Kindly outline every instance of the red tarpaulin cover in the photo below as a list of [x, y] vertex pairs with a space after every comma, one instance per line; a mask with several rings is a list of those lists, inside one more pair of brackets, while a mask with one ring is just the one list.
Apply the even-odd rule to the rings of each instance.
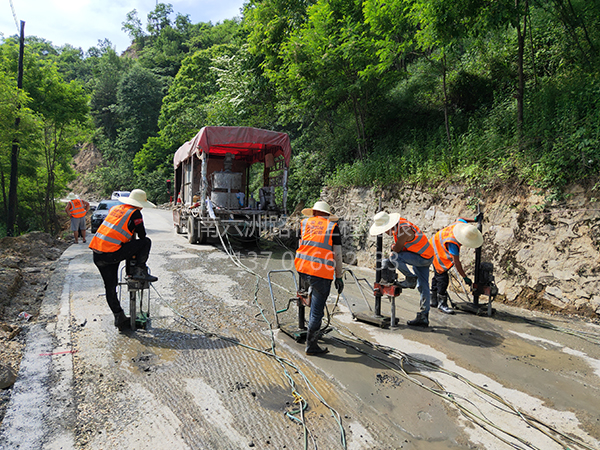
[[199, 157], [203, 151], [211, 155], [223, 156], [227, 153], [232, 153], [236, 159], [243, 159], [250, 163], [264, 162], [265, 155], [271, 153], [275, 157], [283, 154], [286, 167], [289, 167], [291, 156], [291, 149], [289, 137], [286, 133], [282, 133], [249, 127], [208, 126], [201, 129], [193, 139], [183, 144], [174, 155], [174, 167], [176, 168], [185, 160], [194, 154]]

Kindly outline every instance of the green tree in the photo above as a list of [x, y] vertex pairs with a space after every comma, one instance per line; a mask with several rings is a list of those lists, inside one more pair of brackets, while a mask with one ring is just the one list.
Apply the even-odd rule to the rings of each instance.
[[163, 95], [164, 86], [160, 79], [151, 71], [136, 64], [120, 81], [117, 94], [117, 112], [122, 125], [119, 131], [119, 146], [124, 152], [132, 157], [139, 151], [150, 136], [156, 135], [158, 128], [158, 121]]
[[138, 17], [136, 8], [127, 13], [125, 22], [122, 23], [122, 30], [129, 35], [130, 39], [134, 42], [138, 44], [143, 44], [143, 40], [146, 35], [143, 30], [141, 21]]
[[173, 12], [173, 8], [171, 4], [157, 3], [155, 8], [153, 11], [149, 12], [147, 18], [148, 18], [147, 29], [151, 36], [156, 36], [160, 35], [161, 31], [167, 27], [171, 27], [171, 22], [169, 17]]
[[[29, 218], [21, 217], [20, 229], [41, 226], [45, 231], [56, 232], [56, 215], [54, 199], [63, 193], [72, 171], [69, 165], [74, 147], [86, 129], [86, 122], [88, 118], [88, 98], [79, 82], [65, 82], [58, 70], [57, 65], [51, 58], [40, 59], [39, 54], [33, 54], [26, 48], [24, 59], [24, 68], [23, 89], [31, 99], [28, 104], [34, 114], [41, 130], [39, 134], [30, 133], [26, 139], [19, 139], [20, 148], [40, 150], [43, 157], [42, 161], [26, 161], [22, 169], [27, 175], [19, 187], [20, 211], [25, 207], [30, 208]], [[17, 49], [15, 45], [7, 44], [0, 47], [0, 67], [12, 77], [16, 73]], [[31, 188], [37, 194], [32, 197]], [[27, 188], [31, 191], [24, 193]], [[38, 195], [43, 191], [43, 196]]]
[[270, 71], [266, 72], [283, 90], [287, 90], [301, 102], [303, 108], [323, 112], [344, 108], [353, 116], [355, 131], [355, 157], [362, 158], [367, 155], [370, 138], [369, 133], [369, 118], [389, 80], [385, 77], [372, 77], [365, 71], [368, 67], [377, 63], [376, 51], [369, 28], [365, 23], [361, 5], [351, 0], [336, 0], [332, 1], [320, 1], [308, 9], [308, 22], [294, 32], [282, 46], [281, 57], [284, 62], [282, 74], [285, 78]]
[[[20, 164], [18, 176], [21, 181], [21, 189], [25, 178], [31, 174], [29, 169], [36, 166], [36, 148], [31, 145], [34, 136], [38, 136], [38, 123], [32, 110], [26, 106], [30, 101], [25, 92], [18, 90], [16, 81], [0, 68], [0, 187], [2, 194], [1, 202], [2, 206], [2, 218], [0, 222], [0, 236], [6, 236], [6, 223], [8, 216], [8, 200], [9, 178], [11, 167], [11, 155], [13, 143], [18, 142], [18, 147]], [[19, 127], [15, 128], [15, 119], [19, 118]]]
[[118, 100], [117, 96], [119, 83], [123, 76], [127, 72], [130, 60], [127, 58], [119, 58], [114, 49], [110, 48], [99, 56], [87, 58], [88, 64], [92, 66], [93, 78], [89, 84], [92, 93], [90, 102], [91, 112], [96, 127], [101, 130], [111, 143], [115, 141], [120, 123], [117, 108]]
[[317, 2], [313, 0], [250, 0], [244, 7], [244, 25], [248, 32], [248, 38], [249, 50], [252, 54], [263, 55], [264, 59], [263, 64], [266, 72], [276, 72], [283, 63], [282, 56], [284, 52], [282, 47], [294, 32], [302, 27], [308, 19], [308, 8]]
[[42, 69], [43, 83], [39, 92], [41, 97], [36, 98], [36, 106], [42, 117], [43, 137], [42, 146], [45, 165], [40, 175], [44, 177], [44, 196], [43, 219], [45, 232], [57, 233], [60, 229], [60, 225], [56, 223], [55, 197], [63, 192], [71, 174], [69, 163], [72, 157], [72, 153], [77, 143], [85, 140], [89, 117], [88, 97], [80, 84], [74, 81], [65, 83], [54, 67], [46, 67]]

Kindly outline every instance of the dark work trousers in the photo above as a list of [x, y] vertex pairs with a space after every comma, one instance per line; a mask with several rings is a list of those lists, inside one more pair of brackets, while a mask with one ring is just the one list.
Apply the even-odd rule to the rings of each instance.
[[148, 259], [151, 247], [151, 241], [147, 236], [142, 239], [138, 239], [122, 244], [120, 249], [115, 252], [109, 253], [99, 253], [93, 252], [93, 260], [99, 271], [103, 280], [105, 288], [107, 302], [112, 312], [117, 314], [123, 311], [118, 299], [117, 293], [118, 277], [118, 270], [120, 262], [126, 260], [135, 259], [138, 266], [144, 267]]
[[447, 297], [447, 290], [449, 283], [449, 276], [447, 270], [441, 274], [434, 270], [434, 274], [431, 285], [431, 296], [435, 303], [438, 298], [438, 296], [442, 298]]

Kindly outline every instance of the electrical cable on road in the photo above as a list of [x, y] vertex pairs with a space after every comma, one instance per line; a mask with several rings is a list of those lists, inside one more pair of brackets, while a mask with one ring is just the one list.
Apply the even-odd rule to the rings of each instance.
[[[379, 344], [360, 338], [343, 325], [337, 323], [333, 328], [341, 337], [361, 343], [388, 358], [398, 359], [398, 362], [392, 364], [383, 357], [371, 354], [350, 343], [346, 340], [330, 336], [333, 341], [361, 353], [417, 385], [455, 406], [471, 422], [513, 448], [520, 450], [541, 450], [532, 443], [497, 425], [486, 417], [471, 401], [446, 390], [438, 380], [424, 374], [409, 372], [404, 367], [405, 361], [415, 367], [422, 367], [428, 370], [449, 376], [466, 384], [481, 398], [502, 411], [515, 415], [525, 422], [528, 427], [534, 428], [566, 449], [575, 449], [570, 444], [586, 450], [595, 450], [581, 439], [572, 437], [550, 425], [520, 410], [499, 395], [471, 381], [457, 373], [446, 369], [432, 362], [420, 359], [404, 353], [400, 350]], [[159, 295], [166, 305], [182, 318], [207, 335], [223, 339], [274, 358], [283, 365], [294, 368], [304, 380], [309, 388], [332, 412], [339, 424], [342, 434], [342, 445], [346, 448], [345, 436], [339, 413], [331, 408], [294, 363], [271, 352], [255, 348], [228, 337], [206, 332], [200, 327], [176, 311]], [[257, 289], [255, 293], [255, 303], [258, 298], [258, 284], [259, 278], [267, 283], [266, 279], [243, 264], [232, 250], [228, 250], [219, 231], [219, 236], [224, 249], [235, 265], [257, 277]], [[429, 380], [436, 388], [428, 386], [416, 379], [417, 376]], [[477, 412], [463, 404], [461, 400], [474, 406]], [[303, 409], [301, 406], [301, 419], [295, 419], [303, 424]], [[293, 294], [289, 289], [279, 286], [284, 290]], [[273, 340], [272, 351], [276, 347]], [[346, 333], [342, 332], [341, 328], [345, 329]], [[337, 300], [332, 313], [337, 305]], [[268, 323], [271, 330], [272, 326]]]
[[[518, 317], [523, 321], [539, 327], [550, 329], [562, 333], [578, 337], [594, 344], [600, 345], [600, 333], [587, 332], [583, 331], [579, 331], [551, 324], [541, 320], [531, 319], [523, 317]], [[460, 278], [455, 273], [449, 272], [452, 275], [451, 280], [452, 285], [457, 284], [460, 286], [467, 296], [469, 295]], [[467, 301], [457, 291], [459, 290], [454, 287], [453, 291], [460, 300]]]
[[[529, 425], [567, 448], [562, 442], [558, 441], [556, 437], [549, 434], [543, 427], [547, 428], [556, 434], [588, 450], [595, 450], [586, 444], [572, 438], [537, 419], [522, 412], [496, 394], [483, 387], [479, 386], [456, 373], [448, 371], [435, 364], [412, 357], [397, 350], [357, 338], [366, 345], [376, 350], [385, 349], [384, 354], [389, 355], [396, 353], [396, 357], [402, 363], [405, 359], [413, 364], [419, 364], [424, 365], [435, 371], [446, 374], [458, 379], [508, 407], [510, 411], [517, 415]], [[472, 422], [502, 441], [519, 450], [525, 449], [540, 450], [532, 444], [506, 430], [501, 429], [491, 422], [468, 409], [457, 401], [458, 396], [442, 389], [435, 391], [421, 383], [415, 382], [420, 386], [430, 391], [456, 406], [462, 414]], [[497, 433], [502, 433], [513, 438], [527, 447], [522, 447], [510, 441]], [[401, 366], [400, 371], [406, 377], [415, 383], [414, 378]], [[387, 366], [379, 357], [364, 353], [369, 357]], [[239, 260], [234, 262], [239, 267], [249, 271]], [[330, 338], [344, 345], [348, 344], [331, 336]], [[428, 377], [431, 382], [439, 385], [439, 382]], [[465, 294], [469, 294], [461, 283]], [[359, 349], [355, 348], [358, 352], [365, 353]], [[343, 335], [336, 327], [337, 332]], [[393, 367], [389, 367], [393, 370], [398, 371]]]
[[[151, 285], [161, 302], [167, 307], [186, 324], [194, 329], [199, 331], [207, 337], [214, 337], [229, 342], [246, 349], [261, 353], [276, 360], [284, 369], [284, 373], [292, 387], [292, 393], [294, 400], [300, 403], [300, 420], [287, 412], [285, 416], [303, 425], [305, 440], [305, 450], [307, 449], [307, 436], [310, 436], [316, 450], [317, 448], [315, 439], [309, 432], [305, 424], [304, 417], [304, 412], [307, 407], [306, 401], [295, 388], [295, 383], [284, 366], [291, 367], [302, 378], [308, 389], [323, 405], [329, 409], [340, 430], [340, 439], [343, 450], [347, 450], [347, 445], [345, 433], [342, 423], [341, 415], [331, 406], [327, 402], [324, 398], [310, 381], [304, 372], [292, 361], [277, 355], [275, 351], [275, 341], [271, 325], [263, 314], [261, 308], [261, 314], [271, 330], [271, 351], [261, 349], [245, 344], [234, 338], [218, 334], [205, 329], [199, 324], [190, 319], [176, 309], [172, 304], [162, 297], [152, 284]], [[241, 263], [233, 251], [229, 242], [229, 251], [224, 241], [220, 231], [217, 226], [218, 235], [225, 251], [235, 265], [240, 268], [256, 276], [257, 280], [257, 286], [255, 292], [255, 302], [258, 306], [258, 286], [259, 280], [267, 281], [266, 279]]]
[[[292, 361], [286, 358], [279, 356], [273, 352], [258, 348], [245, 344], [237, 339], [210, 331], [202, 327], [201, 325], [190, 319], [180, 312], [156, 290], [152, 283], [151, 285], [163, 305], [168, 308], [177, 316], [182, 320], [185, 325], [189, 326], [195, 330], [200, 331], [204, 336], [217, 338], [241, 347], [250, 350], [260, 353], [274, 359], [280, 363], [294, 369], [304, 381], [310, 391], [332, 412], [332, 416], [336, 419], [341, 431], [341, 440], [343, 449], [347, 449], [344, 430], [341, 421], [341, 416], [335, 409], [330, 406], [310, 381], [301, 369]], [[303, 410], [307, 408], [300, 408]]]
[[[398, 359], [398, 363], [392, 364], [383, 358], [366, 352], [358, 347], [338, 338], [329, 337], [340, 344], [350, 348], [378, 362], [387, 368], [397, 373], [412, 382], [457, 407], [462, 414], [475, 424], [504, 442], [516, 449], [525, 449], [542, 450], [522, 438], [515, 435], [509, 431], [503, 429], [484, 417], [472, 411], [457, 400], [460, 396], [445, 390], [440, 382], [424, 374], [408, 372], [404, 367], [404, 361], [415, 367], [420, 366], [431, 371], [444, 374], [462, 382], [489, 398], [488, 403], [492, 400], [506, 407], [505, 411], [520, 417], [529, 427], [536, 429], [566, 449], [571, 449], [565, 441], [569, 442], [587, 450], [595, 449], [579, 439], [574, 438], [564, 433], [534, 417], [520, 410], [497, 394], [484, 387], [480, 386], [457, 373], [446, 369], [434, 363], [404, 353], [397, 349], [372, 342], [358, 337], [351, 330], [338, 323], [335, 330], [344, 338], [356, 341], [388, 357]], [[417, 380], [415, 376], [425, 378], [439, 388], [432, 388]], [[509, 441], [500, 435], [496, 431], [511, 437], [522, 443], [525, 447]], [[338, 327], [344, 328], [348, 334], [341, 331]]]

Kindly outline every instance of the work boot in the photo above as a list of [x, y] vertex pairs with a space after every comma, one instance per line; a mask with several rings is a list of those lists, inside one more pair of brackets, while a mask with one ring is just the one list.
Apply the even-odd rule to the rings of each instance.
[[385, 284], [393, 284], [397, 279], [397, 274], [395, 268], [382, 268], [381, 270], [381, 274], [380, 283]]
[[454, 311], [451, 306], [448, 305], [448, 296], [446, 295], [442, 296], [440, 295], [439, 297], [440, 301], [438, 307], [439, 310], [447, 314], [454, 314]]
[[408, 276], [410, 277], [406, 277], [404, 281], [403, 281], [398, 285], [402, 288], [407, 289], [413, 289], [416, 287], [417, 283], [417, 277], [415, 276]]
[[429, 323], [428, 318], [428, 314], [426, 314], [419, 312], [416, 317], [415, 319], [407, 321], [407, 325], [411, 326], [422, 327], [428, 327]]
[[308, 330], [306, 338], [306, 346], [305, 353], [310, 356], [323, 354], [328, 353], [328, 349], [319, 347], [317, 343], [318, 339], [319, 339], [320, 335], [318, 331], [314, 331]]
[[149, 270], [147, 266], [140, 267], [138, 266], [131, 266], [131, 278], [135, 280], [150, 282], [155, 282], [159, 279], [149, 274]]
[[114, 325], [121, 331], [127, 330], [131, 329], [130, 318], [126, 316], [124, 312], [122, 311], [114, 314], [115, 318]]
[[438, 301], [437, 292], [431, 292], [430, 307], [431, 308], [437, 308], [438, 306]]

